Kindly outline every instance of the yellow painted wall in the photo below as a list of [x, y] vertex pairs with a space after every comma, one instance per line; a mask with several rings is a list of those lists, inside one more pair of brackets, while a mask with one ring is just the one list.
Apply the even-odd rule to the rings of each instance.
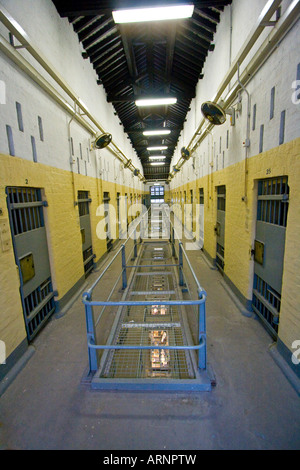
[[[174, 203], [177, 196], [184, 198], [184, 190], [187, 195], [187, 202], [190, 202], [190, 189], [193, 189], [194, 201], [199, 203], [199, 188], [203, 187], [205, 196], [204, 211], [205, 222], [204, 227], [205, 249], [213, 259], [216, 255], [216, 240], [214, 230], [216, 219], [216, 186], [226, 184], [225, 269], [225, 273], [245, 298], [250, 300], [252, 296], [253, 262], [250, 252], [255, 236], [257, 185], [257, 180], [284, 175], [288, 176], [290, 195], [284, 265], [279, 335], [284, 344], [290, 349], [293, 341], [300, 338], [300, 193], [300, 139], [281, 146], [248, 159], [247, 189], [247, 204], [241, 200], [244, 195], [244, 161], [167, 192], [167, 198]], [[58, 301], [84, 276], [78, 209], [74, 204], [74, 193], [77, 199], [77, 190], [87, 190], [92, 200], [90, 207], [93, 244], [93, 250], [98, 261], [106, 251], [106, 242], [96, 237], [96, 226], [101, 219], [96, 215], [97, 206], [102, 203], [104, 191], [108, 192], [117, 213], [117, 192], [124, 196], [126, 192], [130, 202], [130, 194], [137, 197], [137, 202], [142, 202], [143, 193], [139, 190], [81, 175], [73, 174], [73, 181], [71, 172], [61, 170], [15, 157], [0, 155], [1, 166], [0, 181], [0, 225], [2, 242], [0, 252], [0, 292], [1, 304], [6, 306], [0, 312], [0, 339], [6, 342], [7, 356], [23, 341], [26, 335], [19, 292], [19, 279], [9, 232], [9, 246], [4, 243], [7, 238], [8, 218], [5, 190], [6, 186], [26, 186], [43, 188], [44, 196], [48, 203], [48, 207], [45, 211], [50, 261], [53, 284], [58, 293]]]
[[255, 237], [257, 198], [257, 180], [287, 175], [290, 192], [287, 226], [282, 291], [282, 299], [279, 329], [279, 337], [290, 350], [293, 341], [300, 338], [300, 213], [300, 138], [272, 149], [248, 159], [246, 183], [247, 195], [247, 204], [242, 199], [245, 194], [245, 161], [241, 162], [187, 184], [175, 188], [170, 192], [174, 203], [177, 195], [186, 191], [188, 199], [190, 189], [194, 189], [194, 200], [199, 204], [199, 188], [204, 187], [204, 249], [212, 258], [216, 258], [216, 239], [214, 228], [216, 223], [217, 199], [216, 187], [220, 185], [226, 185], [225, 255], [225, 267], [224, 271], [226, 275], [246, 299], [251, 300], [252, 294], [254, 263], [251, 253]]
[[104, 191], [110, 192], [110, 203], [114, 205], [117, 214], [117, 191], [122, 195], [133, 193], [137, 195], [142, 194], [140, 191], [113, 183], [105, 182], [92, 177], [76, 174], [16, 157], [0, 154], [1, 171], [0, 176], [0, 221], [1, 241], [8, 239], [6, 244], [0, 246], [0, 300], [2, 307], [0, 311], [0, 339], [5, 342], [7, 357], [26, 338], [26, 334], [19, 291], [20, 282], [12, 245], [5, 191], [7, 186], [24, 186], [42, 188], [43, 198], [47, 200], [49, 206], [44, 210], [53, 285], [54, 289], [58, 291], [58, 301], [84, 276], [84, 271], [78, 206], [74, 205], [79, 190], [88, 191], [91, 199], [90, 209], [93, 251], [96, 256], [96, 262], [106, 253], [106, 240], [100, 240], [96, 234], [96, 227], [101, 219], [96, 213], [98, 205], [102, 203]]

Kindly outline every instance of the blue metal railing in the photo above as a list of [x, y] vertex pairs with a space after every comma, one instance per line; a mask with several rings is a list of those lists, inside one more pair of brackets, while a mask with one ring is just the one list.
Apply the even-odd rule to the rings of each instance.
[[[99, 368], [97, 350], [119, 350], [123, 349], [134, 350], [149, 350], [153, 349], [174, 350], [189, 350], [198, 351], [197, 365], [199, 370], [206, 370], [206, 299], [207, 295], [205, 291], [201, 286], [197, 278], [185, 251], [182, 242], [178, 241], [178, 252], [176, 255], [175, 238], [176, 230], [172, 227], [170, 239], [172, 250], [172, 256], [178, 259], [178, 264], [167, 264], [163, 267], [171, 266], [178, 267], [179, 281], [180, 286], [187, 286], [183, 271], [183, 264], [184, 258], [192, 276], [192, 278], [196, 285], [198, 299], [186, 300], [177, 300], [133, 301], [124, 300], [120, 301], [111, 301], [110, 299], [119, 280], [122, 276], [122, 288], [124, 292], [127, 287], [127, 268], [136, 269], [140, 267], [147, 267], [147, 265], [128, 265], [128, 259], [126, 262], [126, 255], [125, 248], [133, 233], [134, 244], [133, 249], [135, 260], [137, 257], [137, 243], [136, 230], [138, 226], [144, 223], [145, 217], [149, 214], [149, 210], [138, 218], [134, 227], [131, 233], [115, 254], [112, 259], [92, 285], [83, 295], [83, 303], [85, 306], [85, 310], [87, 334], [87, 341], [90, 373], [95, 373]], [[182, 307], [195, 306], [198, 310], [198, 343], [194, 344], [170, 346], [163, 345], [163, 346], [111, 344], [97, 344], [96, 339], [96, 325], [99, 320], [95, 322], [93, 307], [103, 307], [99, 319], [105, 308], [115, 306], [121, 307], [126, 306], [154, 306], [184, 306]], [[121, 272], [114, 286], [109, 295], [107, 300], [101, 301], [92, 299], [93, 290], [99, 283], [105, 274], [119, 256], [121, 259], [121, 263], [122, 267]], [[143, 231], [141, 229], [141, 240]]]

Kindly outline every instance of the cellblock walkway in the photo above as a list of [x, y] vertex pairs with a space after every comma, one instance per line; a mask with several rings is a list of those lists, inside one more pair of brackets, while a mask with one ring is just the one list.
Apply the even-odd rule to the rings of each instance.
[[[109, 270], [110, 265], [101, 273], [93, 288], [83, 295], [86, 313], [90, 366], [91, 385], [93, 389], [156, 390], [185, 390], [210, 391], [212, 379], [207, 370], [206, 357], [205, 305], [206, 295], [189, 264], [187, 256], [179, 239], [171, 236], [171, 229], [165, 207], [153, 204], [150, 211], [139, 218], [134, 233], [140, 228], [140, 237], [134, 236], [134, 254], [131, 265], [126, 262], [125, 242], [115, 256], [112, 262], [122, 262], [122, 287], [124, 294], [120, 300], [114, 303], [108, 301], [99, 303], [93, 291], [97, 285], [101, 286], [105, 272]], [[101, 329], [101, 318], [107, 307], [114, 307], [110, 312], [112, 328], [104, 345], [97, 342], [97, 329]], [[185, 273], [190, 267], [194, 289], [189, 287]], [[103, 306], [97, 327], [95, 323], [96, 314], [95, 308]], [[127, 278], [127, 270], [131, 271]]]
[[[82, 300], [83, 289], [73, 300], [62, 316], [53, 317], [32, 343], [35, 352], [0, 398], [0, 449], [125, 450], [154, 450], [170, 451], [248, 449], [267, 450], [300, 448], [300, 403], [298, 395], [269, 352], [273, 341], [255, 315], [250, 318], [243, 316], [233, 296], [224, 287], [223, 277], [208, 262], [201, 250], [189, 251], [189, 258], [196, 276], [207, 293], [206, 310], [206, 334], [207, 362], [211, 365], [215, 375], [215, 384], [210, 391], [191, 392], [187, 391], [122, 391], [92, 389], [90, 381], [84, 381], [89, 367], [86, 330], [85, 309]], [[111, 295], [112, 302], [123, 297], [122, 276], [119, 263], [113, 263], [111, 272], [94, 289], [95, 298], [105, 301], [113, 286], [112, 280], [121, 276]], [[116, 306], [106, 307], [101, 316], [103, 305], [95, 308], [95, 324], [97, 332], [97, 343], [106, 344], [113, 325], [111, 312]], [[122, 240], [101, 262], [98, 269], [88, 277], [84, 292], [91, 288], [107, 264], [111, 263], [122, 244]], [[127, 243], [127, 264], [132, 266], [141, 260], [142, 251], [138, 240], [138, 257], [134, 259], [134, 239]], [[126, 351], [107, 352], [107, 367], [102, 371], [112, 376], [118, 373], [110, 357]], [[147, 291], [152, 282], [146, 276], [137, 276], [136, 288]], [[130, 309], [130, 320], [123, 318], [119, 326], [140, 322], [140, 314]], [[174, 290], [169, 267], [164, 291]], [[142, 321], [159, 323], [156, 316], [149, 311]], [[160, 361], [159, 371], [154, 367], [152, 372], [169, 373]], [[148, 368], [152, 366], [149, 350], [145, 350]], [[173, 314], [172, 323], [177, 323], [180, 319], [172, 306]], [[159, 358], [163, 361], [169, 358], [164, 343], [162, 348], [166, 353]], [[196, 321], [189, 329], [195, 340]], [[132, 268], [128, 268], [128, 287], [130, 285]], [[169, 331], [165, 328], [153, 328], [154, 331]], [[136, 366], [142, 362], [135, 361], [135, 371], [142, 370]], [[137, 326], [127, 334], [136, 334]], [[186, 297], [183, 286], [179, 291]], [[175, 266], [175, 278], [179, 274]]]

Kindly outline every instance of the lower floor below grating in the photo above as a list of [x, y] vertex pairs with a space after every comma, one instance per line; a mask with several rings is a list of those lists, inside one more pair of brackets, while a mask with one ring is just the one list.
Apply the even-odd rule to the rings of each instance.
[[[121, 307], [117, 311], [110, 342], [113, 346], [138, 346], [147, 347], [147, 349], [115, 349], [105, 350], [102, 355], [97, 376], [102, 379], [195, 379], [195, 374], [197, 360], [195, 351], [186, 349], [164, 349], [163, 346], [178, 347], [191, 345], [191, 336], [189, 330], [189, 318], [183, 305], [156, 305], [157, 302], [177, 301], [181, 299], [181, 291], [178, 285], [178, 278], [174, 263], [171, 252], [171, 247], [168, 241], [162, 240], [160, 241], [146, 241], [142, 243], [134, 272], [123, 300], [138, 301], [139, 305]], [[154, 302], [149, 306], [144, 306], [139, 304], [144, 300]]]

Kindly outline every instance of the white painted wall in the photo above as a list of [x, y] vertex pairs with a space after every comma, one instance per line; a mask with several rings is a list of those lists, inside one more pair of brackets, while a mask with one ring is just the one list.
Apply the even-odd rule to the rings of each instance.
[[[81, 54], [83, 50], [76, 34], [67, 19], [60, 18], [52, 1], [46, 0], [0, 0], [3, 6], [22, 27], [29, 36], [31, 41], [43, 54], [85, 104], [104, 130], [112, 134], [113, 140], [135, 167], [143, 173], [142, 166], [114, 112], [113, 106], [106, 101], [106, 95], [102, 85], [97, 85], [97, 76], [89, 60], [84, 60]], [[6, 131], [6, 125], [10, 125], [12, 129], [16, 156], [32, 160], [31, 136], [35, 137], [38, 161], [61, 169], [70, 170], [70, 152], [68, 138], [68, 126], [71, 116], [63, 110], [43, 91], [0, 52], [0, 79], [6, 83], [6, 104], [0, 105], [0, 153], [9, 153]], [[96, 154], [99, 161], [98, 166], [102, 166], [102, 178], [113, 183], [120, 172], [119, 160], [107, 149], [91, 153], [91, 136], [87, 130], [73, 120], [71, 127], [74, 151], [74, 171], [96, 177]], [[25, 49], [18, 50], [63, 96], [73, 106], [72, 101], [30, 55]], [[130, 169], [124, 169], [124, 184], [141, 190], [143, 185], [138, 177], [132, 178]], [[24, 126], [24, 132], [20, 132], [18, 128], [16, 109], [16, 102], [21, 103]], [[43, 119], [44, 141], [40, 142], [38, 124], [38, 115]], [[9, 37], [7, 29], [0, 23], [0, 32], [7, 41]], [[80, 150], [81, 143], [82, 157]]]
[[[286, 110], [285, 135], [284, 143], [290, 141], [300, 136], [300, 104], [292, 104], [292, 84], [296, 80], [297, 66], [300, 62], [300, 22], [298, 21], [247, 85], [251, 100], [251, 127], [249, 157], [259, 154], [259, 147], [260, 125], [264, 124], [264, 140], [263, 151], [279, 146], [279, 134], [281, 111]], [[230, 64], [235, 58], [244, 42], [255, 25], [260, 14], [267, 2], [263, 0], [233, 0], [232, 5], [225, 7], [214, 38], [215, 50], [208, 55], [204, 68], [204, 78], [198, 82], [195, 99], [194, 99], [178, 144], [171, 163], [171, 170], [180, 158], [180, 150], [183, 146], [187, 146], [203, 118], [201, 111], [201, 103], [212, 100], [229, 68]], [[245, 156], [245, 149], [242, 144], [246, 137], [247, 107], [247, 96], [244, 90], [241, 94], [242, 102], [242, 112], [237, 114], [236, 126], [230, 126], [229, 117], [224, 125], [214, 127], [211, 135], [207, 136], [194, 153], [195, 159], [190, 158], [172, 180], [170, 186], [172, 190], [185, 183], [206, 175], [210, 172], [209, 163], [213, 157], [213, 170], [216, 171], [243, 160]], [[268, 26], [259, 39], [240, 68], [242, 72], [271, 30]], [[275, 85], [275, 107], [274, 118], [270, 120], [270, 100], [271, 90]], [[253, 107], [255, 103], [257, 107], [256, 128], [252, 131]], [[292, 2], [287, 0], [282, 2], [282, 15]], [[232, 14], [232, 44], [230, 48], [230, 18]], [[231, 81], [231, 87], [236, 81], [237, 75]], [[227, 149], [227, 131], [229, 138], [229, 145]], [[194, 163], [196, 171], [191, 171]], [[225, 97], [230, 88], [224, 93]], [[234, 105], [238, 102], [236, 98]]]

